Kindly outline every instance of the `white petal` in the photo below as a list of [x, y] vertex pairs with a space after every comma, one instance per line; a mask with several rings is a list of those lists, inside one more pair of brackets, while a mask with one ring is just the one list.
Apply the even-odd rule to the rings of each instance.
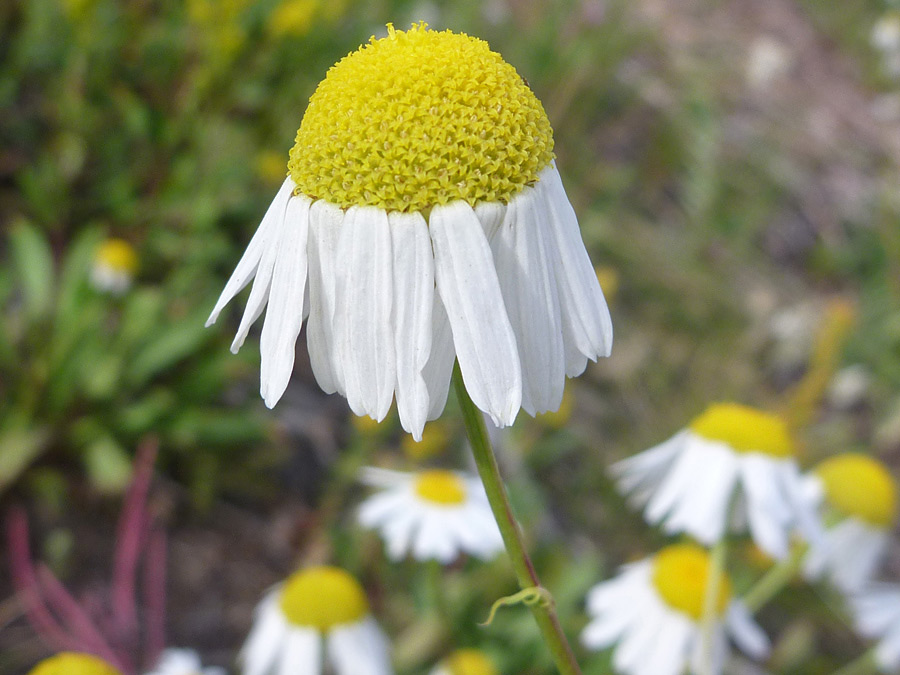
[[256, 612], [253, 626], [239, 657], [243, 665], [243, 675], [266, 675], [275, 663], [281, 652], [288, 630], [279, 608], [277, 592], [271, 592], [260, 603]]
[[556, 280], [553, 265], [554, 249], [544, 240], [548, 217], [534, 189], [526, 187], [507, 207], [505, 217], [492, 243], [497, 272], [509, 318], [515, 334], [522, 370], [523, 387], [522, 408], [532, 415], [558, 409], [562, 399], [565, 377], [565, 357]]
[[414, 477], [412, 473], [391, 470], [378, 467], [367, 466], [361, 469], [358, 477], [360, 482], [368, 486], [384, 488], [391, 488], [403, 485], [408, 485]]
[[288, 204], [283, 230], [274, 267], [269, 298], [269, 304], [260, 339], [261, 365], [261, 394], [268, 408], [272, 408], [282, 396], [287, 386], [293, 369], [295, 354], [295, 344], [301, 328], [307, 273], [307, 244], [310, 200], [306, 196], [291, 197]]
[[666, 632], [668, 628], [666, 620], [669, 615], [661, 605], [647, 608], [641, 621], [634, 622], [627, 633], [623, 635], [613, 654], [613, 663], [616, 669], [622, 672], [638, 675], [657, 675], [647, 667], [653, 656], [653, 651], [661, 633]]
[[652, 651], [645, 662], [646, 672], [655, 675], [678, 675], [684, 672], [690, 651], [691, 641], [696, 638], [696, 626], [684, 616], [670, 611], [664, 630], [659, 631], [657, 641], [653, 644]]
[[506, 312], [489, 245], [481, 226], [471, 207], [464, 202], [458, 201], [447, 205], [435, 207], [430, 215], [430, 228], [435, 258], [435, 276], [438, 290], [449, 318], [461, 371], [466, 388], [476, 406], [489, 414], [497, 426], [512, 425], [521, 404], [522, 380], [515, 337]]
[[770, 649], [770, 643], [768, 637], [756, 623], [745, 606], [739, 602], [732, 602], [728, 608], [725, 621], [729, 632], [737, 646], [748, 655], [757, 660], [766, 658]]
[[316, 631], [304, 628], [292, 627], [288, 633], [277, 675], [320, 675], [322, 668], [322, 639]]
[[308, 243], [310, 313], [307, 329], [307, 343], [312, 370], [320, 387], [328, 394], [343, 390], [340, 374], [335, 363], [335, 349], [334, 332], [336, 259], [337, 245], [344, 214], [340, 207], [319, 199], [310, 208], [309, 239]]
[[387, 638], [373, 618], [367, 617], [358, 623], [335, 627], [327, 637], [327, 658], [333, 664], [336, 675], [392, 675], [393, 671], [390, 662], [390, 648]]
[[391, 320], [392, 304], [392, 260], [390, 228], [386, 213], [377, 207], [354, 207], [346, 212], [339, 237], [337, 260], [341, 261], [337, 271], [336, 300], [343, 310], [335, 315], [335, 330], [348, 402], [355, 415], [367, 414], [378, 422], [387, 415], [393, 395], [395, 379], [395, 353]]
[[777, 559], [783, 559], [788, 553], [788, 528], [791, 518], [791, 510], [777, 486], [777, 464], [772, 459], [752, 452], [741, 459], [742, 484], [747, 498], [747, 514], [751, 533], [755, 542], [764, 552]]
[[442, 302], [438, 293], [434, 293], [432, 315], [432, 344], [430, 357], [422, 373], [428, 391], [429, 403], [428, 420], [437, 419], [443, 412], [448, 396], [451, 377], [456, 356], [450, 324]]
[[221, 311], [250, 281], [256, 273], [264, 251], [271, 237], [278, 236], [274, 226], [283, 210], [295, 186], [289, 176], [279, 189], [251, 240], [248, 246], [223, 290], [206, 323], [207, 327], [215, 323]]
[[426, 517], [421, 524], [412, 543], [412, 556], [418, 560], [422, 561], [434, 559], [444, 564], [448, 564], [458, 557], [459, 550], [453, 537], [447, 526], [447, 517], [437, 509], [430, 509]]
[[683, 448], [685, 432], [680, 432], [671, 438], [656, 446], [613, 464], [609, 467], [609, 471], [616, 480], [618, 488], [623, 494], [632, 495], [634, 502], [639, 506], [645, 504], [670, 469], [672, 463]]
[[556, 167], [552, 164], [540, 174], [536, 189], [545, 200], [551, 217], [549, 223], [556, 245], [556, 271], [560, 294], [563, 325], [575, 346], [585, 356], [595, 361], [598, 356], [609, 356], [612, 344], [612, 325], [609, 311], [595, 272], [584, 245], [576, 216], [566, 194]]
[[361, 503], [358, 512], [358, 520], [363, 527], [374, 528], [379, 526], [397, 514], [402, 513], [410, 508], [413, 504], [406, 490], [392, 490], [373, 495]]
[[496, 202], [479, 202], [475, 207], [474, 211], [476, 216], [481, 224], [487, 240], [491, 243], [505, 216], [506, 208], [502, 203]]
[[397, 408], [401, 424], [419, 442], [422, 438], [422, 433], [429, 409], [429, 395], [422, 373], [431, 353], [432, 333], [432, 311], [435, 292], [432, 248], [427, 225], [423, 217], [417, 212], [408, 214], [395, 212], [389, 214], [392, 242], [394, 280], [394, 337], [397, 377], [396, 390]]

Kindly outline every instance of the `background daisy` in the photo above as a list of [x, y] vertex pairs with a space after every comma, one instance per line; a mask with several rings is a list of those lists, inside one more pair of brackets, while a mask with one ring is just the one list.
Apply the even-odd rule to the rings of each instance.
[[111, 666], [101, 659], [92, 655], [72, 652], [64, 652], [44, 660], [32, 669], [28, 675], [121, 675], [120, 671]]

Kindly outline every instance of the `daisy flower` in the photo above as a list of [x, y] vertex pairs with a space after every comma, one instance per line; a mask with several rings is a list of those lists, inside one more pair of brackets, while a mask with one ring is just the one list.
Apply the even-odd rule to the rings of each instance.
[[[582, 643], [589, 649], [600, 650], [614, 646], [612, 664], [617, 671], [626, 675], [680, 675], [689, 665], [694, 673], [702, 658], [702, 619], [710, 567], [710, 556], [706, 550], [694, 544], [676, 544], [663, 549], [652, 557], [624, 566], [619, 575], [594, 587], [587, 596], [587, 610], [592, 619], [581, 634]], [[716, 602], [716, 620], [712, 628], [714, 672], [719, 674], [728, 656], [728, 636], [749, 656], [758, 659], [765, 658], [769, 649], [768, 639], [740, 603], [732, 598], [730, 579], [723, 573]]]
[[283, 673], [303, 673], [307, 675], [319, 675], [325, 669], [338, 675], [389, 675], [393, 673], [387, 639], [369, 612], [369, 605], [362, 587], [350, 574], [339, 568], [323, 566], [310, 568], [297, 572], [282, 585], [268, 594], [259, 605], [254, 625], [241, 654], [244, 675], [273, 675]]
[[878, 583], [867, 587], [866, 590], [854, 597], [851, 602], [857, 630], [862, 636], [879, 640], [874, 651], [874, 657], [880, 672], [895, 673], [900, 667], [900, 587], [894, 584]]
[[101, 659], [93, 655], [71, 652], [64, 652], [44, 660], [31, 670], [29, 675], [121, 675], [120, 671], [111, 666]]
[[410, 554], [419, 561], [435, 560], [447, 565], [464, 552], [482, 559], [490, 559], [504, 549], [500, 532], [492, 514], [483, 485], [478, 478], [444, 470], [426, 470], [413, 473], [405, 473], [373, 468], [363, 470], [362, 481], [381, 490], [360, 504], [358, 519], [363, 527], [378, 530], [384, 539], [389, 557], [397, 561]]
[[482, 651], [475, 649], [458, 649], [448, 657], [436, 668], [432, 670], [431, 675], [499, 675], [499, 672], [490, 659]]
[[782, 558], [787, 554], [789, 537], [794, 528], [800, 527], [812, 541], [818, 530], [813, 511], [801, 498], [801, 479], [795, 459], [795, 446], [783, 421], [774, 415], [733, 403], [713, 404], [686, 428], [660, 445], [613, 465], [612, 470], [623, 493], [628, 494], [635, 505], [641, 507], [648, 522], [661, 525], [670, 534], [685, 532], [708, 546], [723, 538], [727, 526], [736, 531], [748, 529], [758, 547], [774, 558]]
[[123, 295], [132, 285], [138, 266], [138, 257], [134, 248], [126, 241], [116, 238], [110, 238], [101, 243], [95, 252], [90, 272], [90, 283], [96, 290], [113, 295]]
[[270, 408], [281, 398], [292, 372], [297, 337], [307, 316], [307, 345], [314, 375], [323, 391], [345, 395], [353, 413], [383, 420], [395, 396], [402, 426], [418, 440], [426, 420], [438, 417], [444, 408], [455, 358], [470, 397], [499, 427], [512, 424], [520, 408], [533, 415], [560, 407], [565, 379], [583, 373], [587, 362], [609, 354], [613, 334], [608, 309], [553, 159], [553, 136], [545, 111], [522, 77], [484, 42], [464, 34], [432, 31], [421, 24], [370, 42], [332, 67], [310, 100], [289, 157], [288, 175], [208, 318], [211, 325], [228, 302], [253, 279], [253, 285], [232, 349], [239, 350], [253, 322], [267, 309], [261, 333], [261, 395]]
[[196, 651], [189, 649], [166, 649], [162, 653], [155, 669], [145, 675], [226, 675], [226, 669], [218, 667], [203, 667], [201, 660]]
[[811, 503], [820, 510], [826, 527], [823, 536], [811, 546], [805, 561], [804, 571], [808, 578], [817, 579], [825, 576], [844, 592], [851, 593], [860, 590], [874, 575], [885, 556], [897, 514], [897, 485], [886, 467], [879, 461], [869, 456], [856, 453], [846, 453], [824, 460], [806, 479], [806, 486]]

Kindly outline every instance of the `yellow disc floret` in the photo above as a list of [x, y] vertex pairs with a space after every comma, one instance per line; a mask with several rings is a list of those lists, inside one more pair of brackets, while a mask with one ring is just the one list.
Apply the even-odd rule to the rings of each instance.
[[414, 485], [415, 492], [421, 498], [429, 502], [441, 505], [455, 505], [464, 502], [466, 497], [466, 490], [464, 482], [455, 474], [449, 471], [441, 470], [429, 470], [417, 474]]
[[884, 528], [891, 527], [895, 521], [897, 508], [897, 484], [885, 466], [880, 462], [866, 455], [857, 453], [847, 453], [824, 460], [814, 471], [821, 479], [824, 486], [826, 499], [831, 506], [845, 515], [855, 517], [875, 526]]
[[498, 675], [497, 669], [484, 653], [475, 649], [461, 649], [454, 652], [445, 662], [445, 669], [452, 675]]
[[104, 241], [98, 248], [95, 254], [96, 263], [103, 265], [113, 270], [133, 275], [137, 271], [138, 263], [138, 257], [136, 251], [129, 243], [124, 240], [116, 238], [111, 238]]
[[[700, 620], [703, 614], [710, 569], [710, 556], [706, 550], [694, 544], [675, 544], [662, 549], [654, 558], [652, 577], [653, 584], [667, 605], [676, 610], [682, 612], [695, 620]], [[720, 615], [724, 612], [731, 598], [731, 583], [727, 574], [723, 573], [719, 581], [715, 610]]]
[[406, 31], [396, 31], [389, 25], [389, 37], [371, 41], [333, 66], [312, 96], [290, 153], [289, 172], [301, 193], [345, 207], [356, 205], [376, 206], [389, 211], [427, 211], [434, 206], [461, 199], [474, 206], [479, 201], [506, 202], [532, 182], [553, 158], [552, 130], [542, 106], [520, 75], [483, 41], [464, 34], [432, 31], [423, 22]]
[[776, 415], [738, 404], [730, 403], [712, 404], [690, 423], [689, 430], [706, 439], [723, 442], [738, 452], [755, 452], [777, 457], [789, 457], [795, 454], [794, 445], [784, 421]]
[[120, 671], [95, 656], [85, 654], [65, 652], [44, 660], [31, 670], [29, 675], [121, 675]]
[[309, 568], [296, 573], [286, 581], [280, 595], [280, 607], [287, 621], [293, 625], [314, 628], [325, 633], [334, 627], [358, 622], [369, 612], [369, 606], [363, 588], [353, 576], [339, 568], [327, 566]]

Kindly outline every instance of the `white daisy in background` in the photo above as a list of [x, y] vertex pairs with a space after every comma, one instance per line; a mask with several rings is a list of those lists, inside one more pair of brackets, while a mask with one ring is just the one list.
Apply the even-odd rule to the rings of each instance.
[[[690, 667], [693, 673], [703, 659], [702, 619], [710, 567], [710, 557], [706, 550], [694, 544], [677, 544], [664, 548], [652, 557], [624, 566], [619, 575], [594, 587], [587, 596], [587, 610], [592, 619], [581, 634], [582, 643], [589, 649], [600, 650], [615, 646], [612, 661], [615, 670], [626, 675], [678, 675]], [[731, 581], [723, 573], [716, 602], [717, 617], [712, 629], [713, 672], [720, 673], [729, 655], [728, 636], [744, 651], [755, 659], [766, 658], [770, 642], [740, 602], [731, 598]]]
[[197, 652], [191, 649], [179, 649], [171, 648], [163, 651], [155, 668], [145, 675], [226, 675], [226, 669], [219, 667], [203, 667], [200, 657]]
[[91, 284], [96, 290], [113, 295], [122, 295], [130, 289], [138, 268], [138, 257], [134, 248], [126, 241], [116, 238], [109, 238], [102, 242], [95, 251], [89, 278]]
[[804, 564], [804, 572], [808, 578], [815, 579], [826, 577], [845, 593], [858, 592], [876, 573], [885, 556], [897, 515], [897, 485], [887, 468], [880, 462], [869, 456], [856, 453], [845, 453], [825, 460], [806, 477], [807, 494], [814, 507], [820, 510], [825, 527], [824, 535], [811, 545]]
[[361, 503], [357, 517], [363, 527], [378, 530], [385, 542], [389, 558], [399, 560], [410, 554], [419, 561], [436, 560], [444, 564], [452, 563], [464, 552], [482, 559], [490, 559], [504, 549], [500, 532], [492, 514], [483, 485], [477, 477], [444, 470], [425, 470], [413, 473], [405, 473], [369, 467], [364, 470], [360, 479], [365, 483], [382, 489]]
[[886, 673], [896, 673], [900, 666], [900, 587], [894, 584], [879, 583], [868, 586], [862, 593], [851, 599], [856, 627], [859, 633], [865, 637], [878, 640], [874, 653], [875, 660], [880, 671]]
[[611, 466], [620, 488], [636, 506], [643, 507], [646, 521], [662, 525], [668, 534], [685, 532], [709, 546], [723, 538], [727, 527], [733, 531], [749, 531], [758, 547], [774, 558], [782, 558], [787, 554], [790, 534], [799, 527], [811, 542], [818, 536], [819, 528], [813, 510], [802, 498], [802, 482], [795, 459], [795, 446], [783, 421], [774, 415], [733, 403], [713, 404], [686, 428], [661, 444]]
[[332, 672], [336, 675], [389, 675], [393, 673], [387, 639], [369, 612], [369, 606], [363, 588], [353, 576], [339, 568], [323, 566], [299, 571], [265, 597], [258, 607], [254, 624], [240, 657], [243, 675], [282, 675], [286, 673], [310, 675]]
[[511, 425], [521, 407], [533, 415], [560, 407], [565, 379], [583, 373], [588, 359], [608, 355], [613, 339], [609, 312], [553, 159], [553, 134], [543, 108], [520, 75], [484, 42], [460, 33], [430, 31], [422, 23], [367, 44], [332, 67], [311, 98], [289, 157], [288, 175], [211, 314], [209, 325], [244, 286], [255, 280], [232, 349], [239, 350], [251, 326], [269, 304], [261, 334], [261, 394], [270, 408], [281, 398], [292, 372], [297, 337], [308, 314], [307, 343], [313, 371], [322, 390], [344, 395], [354, 413], [383, 420], [395, 395], [401, 424], [418, 440], [426, 420], [442, 414], [455, 358], [472, 401], [499, 426]]
[[440, 663], [436, 668], [431, 671], [431, 675], [499, 675], [499, 671], [487, 655], [479, 649], [458, 649]]
[[29, 672], [29, 675], [121, 675], [120, 671], [96, 656], [82, 653], [64, 652], [43, 660]]

